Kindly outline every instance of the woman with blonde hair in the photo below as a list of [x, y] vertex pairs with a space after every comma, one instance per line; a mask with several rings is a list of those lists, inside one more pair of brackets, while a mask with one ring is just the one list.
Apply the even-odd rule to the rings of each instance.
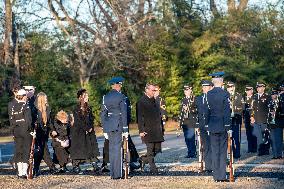
[[40, 163], [43, 158], [50, 170], [50, 173], [53, 174], [57, 172], [55, 165], [52, 161], [48, 148], [47, 144], [50, 131], [52, 136], [56, 136], [57, 134], [55, 130], [54, 132], [54, 128], [51, 123], [51, 111], [48, 103], [47, 96], [44, 92], [41, 92], [37, 94], [35, 102], [35, 106], [37, 110], [36, 131], [36, 144], [34, 167], [34, 175], [37, 176], [40, 174]]

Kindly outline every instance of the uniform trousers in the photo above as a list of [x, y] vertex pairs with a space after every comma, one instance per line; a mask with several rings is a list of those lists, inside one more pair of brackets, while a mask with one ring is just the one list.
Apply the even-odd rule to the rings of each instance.
[[200, 129], [200, 135], [202, 143], [203, 149], [204, 158], [205, 166], [205, 170], [212, 170], [212, 160], [211, 153], [212, 153], [211, 151], [210, 136], [209, 136], [207, 131], [203, 129]]
[[272, 150], [273, 156], [274, 158], [281, 157], [282, 157], [283, 143], [283, 128], [274, 128], [272, 129], [271, 129], [270, 133], [272, 146]]
[[112, 179], [114, 179], [122, 177], [123, 173], [122, 175], [122, 132], [120, 131], [111, 131], [113, 132], [108, 132], [109, 144], [109, 152], [110, 170], [110, 175]]
[[30, 162], [29, 161], [30, 149], [31, 149], [32, 137], [29, 132], [28, 132], [26, 127], [22, 126], [17, 126], [14, 128], [14, 132], [15, 150], [15, 154], [14, 159], [15, 163], [21, 162], [26, 163]]
[[227, 151], [227, 147], [228, 139], [227, 132], [224, 132], [220, 133], [210, 133], [210, 138], [212, 154], [212, 166], [213, 176], [214, 180], [225, 180], [226, 178], [226, 169]]

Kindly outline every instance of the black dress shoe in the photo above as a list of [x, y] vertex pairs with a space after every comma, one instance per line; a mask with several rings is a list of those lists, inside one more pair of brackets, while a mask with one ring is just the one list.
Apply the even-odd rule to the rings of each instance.
[[50, 169], [49, 172], [51, 175], [56, 174], [60, 171], [55, 167], [54, 167]]
[[19, 177], [22, 179], [27, 179], [27, 176], [25, 175]]
[[118, 177], [114, 178], [112, 178], [110, 179], [117, 180], [122, 179], [122, 177]]
[[215, 182], [228, 182], [230, 181], [226, 179], [224, 180], [215, 180]]
[[101, 172], [106, 173], [110, 172], [110, 170], [105, 166], [101, 168]]

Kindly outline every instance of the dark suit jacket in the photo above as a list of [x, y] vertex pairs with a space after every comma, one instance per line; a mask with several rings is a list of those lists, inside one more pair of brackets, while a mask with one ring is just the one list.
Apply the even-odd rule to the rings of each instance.
[[147, 134], [144, 138], [145, 143], [146, 142], [160, 142], [164, 141], [162, 127], [160, 113], [160, 108], [156, 103], [154, 98], [149, 98], [148, 96], [144, 95], [140, 98], [140, 99], [137, 104], [137, 115], [138, 123], [139, 133], [146, 132]]

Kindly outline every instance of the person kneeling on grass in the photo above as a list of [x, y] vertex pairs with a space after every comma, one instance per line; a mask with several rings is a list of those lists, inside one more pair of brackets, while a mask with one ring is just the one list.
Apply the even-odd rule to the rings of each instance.
[[62, 110], [57, 113], [54, 123], [54, 128], [57, 134], [52, 140], [52, 145], [53, 147], [60, 166], [60, 168], [59, 172], [62, 173], [68, 172], [68, 168], [67, 170], [66, 165], [68, 162], [69, 154], [67, 150], [69, 146], [69, 131], [70, 125], [68, 121], [68, 114]]

